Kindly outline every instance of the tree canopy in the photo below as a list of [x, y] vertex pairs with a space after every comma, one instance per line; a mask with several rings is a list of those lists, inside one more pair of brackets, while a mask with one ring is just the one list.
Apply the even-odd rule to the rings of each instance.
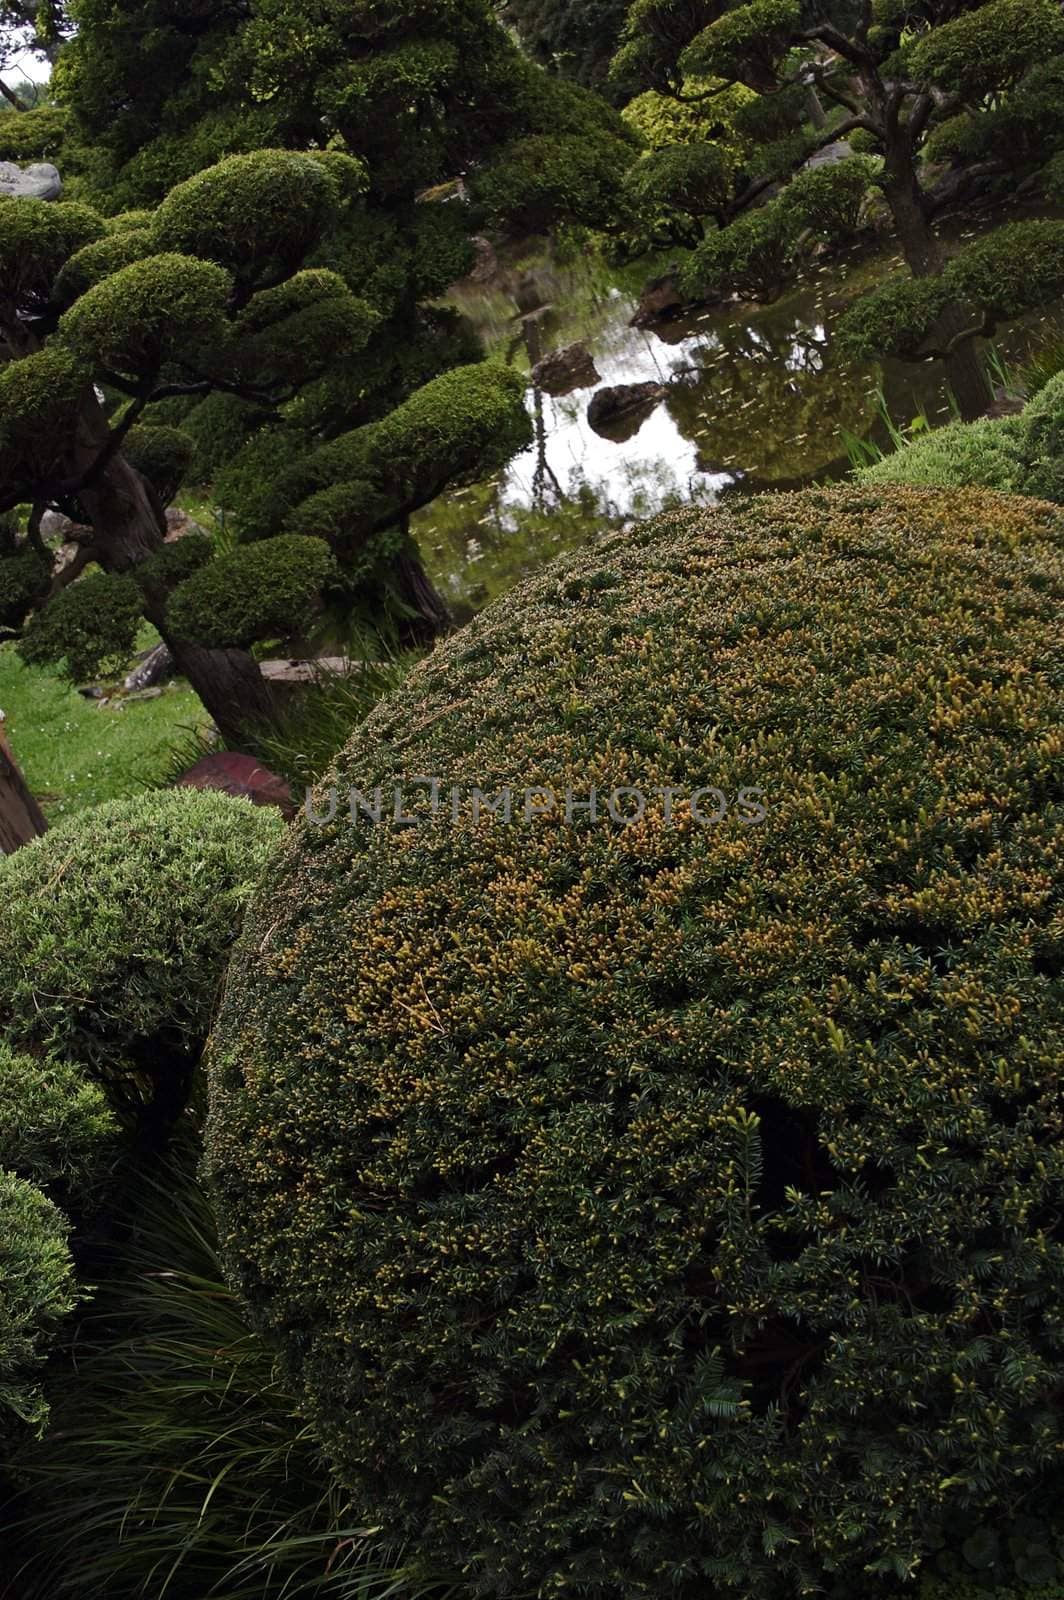
[[[685, 264], [682, 280], [691, 294], [774, 296], [793, 276], [811, 240], [851, 237], [861, 224], [864, 197], [878, 191], [884, 199], [909, 270], [885, 286], [874, 304], [853, 313], [854, 324], [866, 318], [866, 347], [911, 358], [945, 356], [961, 411], [976, 416], [992, 398], [975, 341], [1003, 319], [1047, 304], [1064, 288], [1064, 257], [1050, 227], [1023, 235], [1039, 266], [1034, 274], [1008, 272], [1008, 242], [981, 241], [952, 265], [937, 226], [951, 209], [993, 187], [1035, 189], [1064, 143], [1064, 19], [1053, 0], [995, 0], [961, 11], [949, 0], [914, 7], [877, 0], [856, 7], [845, 0], [759, 0], [724, 6], [717, 0], [634, 0], [612, 71], [615, 83], [684, 106], [719, 145], [718, 157], [646, 157], [629, 172], [633, 194], [654, 185], [660, 205], [685, 219], [675, 236], [689, 240], [692, 217], [704, 235]], [[741, 89], [747, 95], [728, 129], [714, 113], [718, 99]]]
[[[310, 29], [303, 8], [269, 0], [247, 7], [81, 2], [76, 35], [63, 50], [53, 77], [68, 122], [61, 152], [69, 197], [54, 205], [13, 200], [0, 207], [0, 270], [12, 360], [0, 373], [0, 507], [31, 506], [28, 524], [9, 531], [0, 579], [6, 626], [15, 629], [48, 594], [37, 524], [46, 506], [65, 510], [95, 530], [91, 554], [104, 570], [91, 607], [71, 589], [28, 624], [24, 646], [35, 659], [62, 658], [83, 672], [128, 641], [133, 589], [216, 719], [228, 725], [271, 712], [250, 648], [298, 633], [321, 613], [423, 642], [447, 625], [446, 607], [429, 582], [407, 527], [410, 514], [451, 484], [487, 476], [530, 441], [521, 381], [483, 356], [470, 327], [436, 302], [474, 264], [473, 235], [487, 221], [606, 220], [635, 151], [634, 137], [602, 100], [547, 75], [524, 58], [483, 0], [451, 0], [446, 4], [324, 4]], [[189, 471], [210, 485], [239, 541], [222, 572], [155, 558], [163, 542], [161, 509]], [[261, 599], [237, 609], [218, 601], [227, 583]], [[266, 536], [285, 540], [275, 552], [254, 548]], [[6, 570], [18, 577], [18, 605], [7, 591]]]

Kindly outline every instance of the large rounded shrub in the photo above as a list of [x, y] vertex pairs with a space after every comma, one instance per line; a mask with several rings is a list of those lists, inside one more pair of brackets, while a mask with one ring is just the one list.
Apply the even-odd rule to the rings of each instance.
[[[993, 1514], [1064, 1448], [1064, 1152], [1061, 1148], [1061, 597], [1064, 520], [1050, 505], [991, 493], [838, 488], [673, 514], [547, 569], [434, 652], [362, 727], [328, 779], [340, 801], [331, 824], [327, 791], [283, 846], [250, 910], [213, 1037], [208, 1157], [230, 1267], [262, 1327], [279, 1338], [317, 1428], [361, 1511], [484, 1594], [700, 1597], [730, 1584], [747, 1597], [913, 1569], [941, 1521], [964, 1507]], [[514, 790], [512, 820], [473, 805], [472, 788]], [[595, 785], [601, 811], [576, 810]]]
[[73, 817], [14, 855], [0, 858], [0, 1029], [14, 1045], [49, 1051], [108, 1077], [134, 1069], [155, 1073], [169, 1062], [194, 1059], [202, 1048], [229, 948], [236, 937], [245, 903], [282, 826], [279, 814], [222, 795], [179, 790], [108, 803]]

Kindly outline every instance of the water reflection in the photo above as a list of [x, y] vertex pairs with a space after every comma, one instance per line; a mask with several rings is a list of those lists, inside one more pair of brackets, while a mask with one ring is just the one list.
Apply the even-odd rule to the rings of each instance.
[[845, 435], [877, 436], [877, 386], [881, 385], [891, 414], [903, 422], [924, 410], [934, 422], [949, 414], [943, 377], [936, 368], [887, 363], [881, 368], [841, 362], [831, 348], [831, 328], [843, 305], [876, 274], [875, 264], [857, 261], [849, 281], [838, 263], [812, 271], [795, 291], [773, 307], [733, 306], [649, 331], [629, 325], [650, 269], [645, 261], [621, 272], [584, 258], [563, 266], [541, 252], [503, 266], [489, 285], [459, 285], [452, 298], [478, 329], [492, 356], [528, 373], [541, 356], [579, 340], [589, 348], [604, 387], [655, 382], [666, 388], [665, 400], [602, 437], [586, 421], [590, 387], [559, 397], [529, 389], [536, 443], [490, 482], [440, 498], [414, 524], [433, 577], [462, 617], [559, 553], [677, 503], [712, 503], [724, 494], [788, 487], [841, 476], [849, 468]]

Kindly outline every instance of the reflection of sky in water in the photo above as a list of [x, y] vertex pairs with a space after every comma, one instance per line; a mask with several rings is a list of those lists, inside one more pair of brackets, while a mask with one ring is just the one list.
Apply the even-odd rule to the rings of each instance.
[[[592, 538], [607, 525], [647, 516], [669, 503], [710, 503], [727, 487], [780, 488], [843, 475], [848, 467], [846, 434], [888, 440], [877, 414], [877, 385], [881, 383], [889, 413], [902, 424], [924, 408], [934, 422], [949, 417], [941, 374], [931, 365], [846, 366], [829, 349], [833, 321], [841, 308], [837, 265], [812, 271], [803, 285], [773, 307], [730, 306], [655, 330], [630, 327], [646, 267], [624, 274], [582, 261], [561, 268], [542, 255], [507, 268], [487, 287], [462, 286], [453, 296], [496, 359], [507, 359], [525, 373], [537, 358], [581, 339], [593, 356], [602, 383], [559, 397], [527, 393], [538, 441], [488, 483], [447, 494], [414, 518], [414, 528], [435, 579], [459, 608], [480, 604], [559, 552]], [[598, 386], [661, 383], [668, 392], [626, 437], [602, 437], [587, 422], [588, 403]], [[1010, 332], [1000, 343], [1008, 354]]]
[[[586, 411], [594, 389], [588, 387], [562, 397], [541, 396], [547, 466], [563, 496], [574, 496], [584, 484], [594, 489], [604, 512], [623, 515], [642, 490], [660, 503], [672, 496], [701, 500], [710, 500], [729, 479], [729, 474], [705, 471], [700, 464], [698, 445], [682, 433], [663, 401], [643, 417], [637, 431], [628, 439], [604, 438], [588, 425]], [[669, 347], [650, 332], [628, 327], [636, 302], [616, 289], [609, 297], [613, 304], [613, 317], [599, 336], [587, 338], [604, 386], [650, 382], [671, 383], [678, 369], [690, 364], [686, 344]], [[537, 453], [533, 449], [515, 460], [500, 481], [501, 500], [526, 505], [533, 501]], [[550, 328], [544, 330], [544, 348], [556, 348]], [[568, 329], [573, 338], [580, 337], [578, 329]]]

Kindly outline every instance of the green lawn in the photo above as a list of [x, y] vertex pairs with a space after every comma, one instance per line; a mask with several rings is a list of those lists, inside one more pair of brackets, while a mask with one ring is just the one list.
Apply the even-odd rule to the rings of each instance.
[[98, 702], [86, 700], [72, 687], [46, 671], [24, 666], [11, 646], [0, 647], [0, 708], [6, 713], [5, 730], [21, 768], [51, 821], [104, 801], [133, 794], [168, 773], [174, 748], [191, 743], [192, 730], [209, 721], [197, 697], [183, 683], [167, 687], [159, 698], [122, 704], [121, 709], [99, 708]]

